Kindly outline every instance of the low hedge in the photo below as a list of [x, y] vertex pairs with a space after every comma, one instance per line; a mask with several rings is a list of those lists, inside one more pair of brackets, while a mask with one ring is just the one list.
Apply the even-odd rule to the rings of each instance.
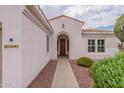
[[87, 57], [82, 57], [77, 60], [77, 64], [82, 66], [89, 67], [95, 62], [91, 59]]
[[116, 54], [115, 55], [114, 57], [106, 58], [102, 60], [101, 60], [98, 62], [92, 65], [92, 75], [94, 80], [95, 86], [95, 87], [102, 88], [124, 88], [124, 53], [121, 52]]

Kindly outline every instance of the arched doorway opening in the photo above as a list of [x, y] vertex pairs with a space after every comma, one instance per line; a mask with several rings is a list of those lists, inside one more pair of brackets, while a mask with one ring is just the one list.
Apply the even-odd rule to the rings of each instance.
[[58, 57], [61, 56], [65, 56], [69, 57], [69, 39], [68, 35], [64, 34], [60, 34], [57, 39], [57, 53]]

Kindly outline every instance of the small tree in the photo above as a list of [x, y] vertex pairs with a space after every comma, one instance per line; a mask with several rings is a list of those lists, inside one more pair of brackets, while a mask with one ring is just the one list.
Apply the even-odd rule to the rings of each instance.
[[123, 51], [124, 43], [123, 45], [124, 41], [124, 15], [120, 16], [117, 20], [114, 28], [114, 32], [117, 37], [118, 37], [121, 42], [121, 51]]

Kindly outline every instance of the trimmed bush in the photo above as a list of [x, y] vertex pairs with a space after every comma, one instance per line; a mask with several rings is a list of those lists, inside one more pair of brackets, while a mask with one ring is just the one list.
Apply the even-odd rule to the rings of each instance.
[[89, 67], [95, 62], [91, 59], [87, 57], [82, 57], [77, 60], [77, 64], [82, 66]]
[[95, 86], [95, 87], [102, 88], [124, 88], [124, 53], [121, 52], [116, 54], [115, 55], [114, 57], [106, 58], [102, 60], [101, 60], [98, 62], [92, 65], [92, 75], [94, 80]]

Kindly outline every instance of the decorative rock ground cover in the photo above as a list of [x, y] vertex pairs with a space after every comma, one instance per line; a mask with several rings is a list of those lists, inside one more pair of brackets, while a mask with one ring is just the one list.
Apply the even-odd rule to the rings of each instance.
[[39, 74], [32, 82], [29, 86], [29, 88], [51, 88], [52, 82], [54, 77], [54, 73], [56, 69], [57, 61], [50, 61], [46, 66]]
[[92, 88], [93, 86], [93, 81], [91, 76], [89, 72], [89, 69], [86, 67], [80, 66], [76, 64], [76, 61], [71, 61], [69, 62], [75, 75], [81, 89], [82, 88]]

